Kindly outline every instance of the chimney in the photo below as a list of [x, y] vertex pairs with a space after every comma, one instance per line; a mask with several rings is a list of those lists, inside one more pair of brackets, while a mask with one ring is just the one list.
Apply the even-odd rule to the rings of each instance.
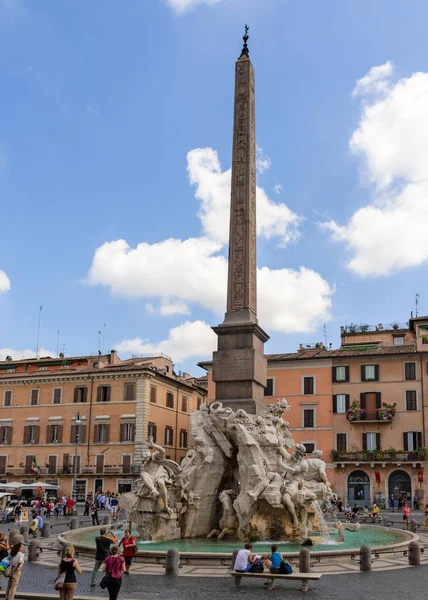
[[12, 360], [12, 358], [9, 354], [7, 357], [6, 355], [6, 360], [7, 362], [11, 362]]
[[299, 345], [299, 351], [302, 351], [303, 349], [303, 345], [301, 342]]
[[411, 319], [413, 319], [413, 309], [410, 313]]
[[343, 337], [345, 334], [345, 328], [346, 327], [342, 326], [340, 328], [341, 337]]
[[110, 364], [113, 365], [117, 364], [120, 362], [121, 362], [118, 356], [117, 355], [117, 351], [115, 350], [111, 350], [110, 353]]
[[320, 347], [320, 348], [324, 350], [325, 348], [323, 341], [322, 343], [321, 341], [319, 345]]
[[64, 357], [64, 353], [62, 352], [59, 354], [59, 358], [63, 359]]

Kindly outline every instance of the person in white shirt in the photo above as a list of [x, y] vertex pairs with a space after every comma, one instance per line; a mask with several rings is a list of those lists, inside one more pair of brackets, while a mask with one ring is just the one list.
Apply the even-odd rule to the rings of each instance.
[[5, 596], [5, 600], [14, 600], [17, 590], [22, 571], [22, 567], [24, 563], [23, 542], [18, 542], [12, 547], [10, 551], [10, 555], [12, 559], [10, 565], [11, 570], [10, 575], [8, 579], [8, 583]]
[[239, 550], [235, 560], [234, 566], [234, 570], [238, 572], [249, 572], [253, 568], [254, 562], [254, 556], [251, 551], [253, 547], [251, 543], [246, 543], [244, 549]]

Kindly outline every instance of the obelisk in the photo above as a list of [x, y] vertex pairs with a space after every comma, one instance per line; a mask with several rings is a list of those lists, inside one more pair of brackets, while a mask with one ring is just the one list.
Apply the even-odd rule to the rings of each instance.
[[248, 42], [248, 27], [245, 25], [244, 45], [240, 56], [236, 63], [235, 74], [234, 119], [229, 244], [227, 302], [227, 310], [224, 321], [221, 325], [213, 328], [218, 337], [218, 349], [213, 354], [213, 380], [216, 384], [216, 400], [233, 409], [242, 408], [250, 413], [257, 413], [263, 404], [264, 390], [266, 384], [267, 362], [264, 356], [264, 344], [270, 337], [258, 326], [257, 313], [256, 217], [256, 150], [255, 127], [255, 81], [254, 70], [249, 57]]

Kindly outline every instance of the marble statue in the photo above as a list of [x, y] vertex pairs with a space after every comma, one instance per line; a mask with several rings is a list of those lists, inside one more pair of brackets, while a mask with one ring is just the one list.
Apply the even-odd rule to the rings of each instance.
[[[159, 497], [162, 501], [164, 511], [170, 514], [172, 511], [168, 504], [168, 495], [167, 484], [172, 484], [172, 478], [181, 472], [181, 467], [175, 462], [166, 458], [166, 454], [164, 448], [154, 443], [152, 437], [149, 437], [147, 443], [148, 449], [143, 452], [142, 462], [140, 474], [140, 478], [136, 481], [137, 489], [135, 493], [138, 499], [148, 497], [155, 500]], [[154, 452], [150, 452], [153, 448]]]
[[205, 405], [191, 415], [194, 446], [187, 453], [180, 466], [173, 461], [166, 459], [165, 450], [149, 438], [143, 457], [140, 474], [135, 492], [122, 495], [132, 497], [130, 519], [139, 523], [139, 530], [144, 531], [145, 539], [173, 539], [177, 537], [222, 537], [234, 535], [239, 539], [288, 539], [305, 540], [309, 531], [322, 530], [322, 511], [332, 494], [321, 452], [316, 450], [308, 457], [304, 445], [295, 444], [284, 416], [291, 408], [283, 398], [275, 404], [267, 405], [258, 415], [248, 414], [243, 408], [235, 411], [218, 401]]
[[239, 524], [236, 512], [233, 506], [232, 496], [234, 491], [230, 489], [228, 490], [223, 490], [219, 496], [220, 503], [221, 501], [223, 511], [222, 516], [219, 522], [219, 529], [213, 529], [207, 536], [207, 538], [216, 537], [221, 541], [227, 535], [232, 536], [236, 534]]
[[358, 532], [361, 527], [360, 523], [355, 523], [349, 524], [343, 523], [340, 521], [338, 521], [333, 524], [333, 528], [337, 529], [338, 535], [337, 539], [337, 543], [341, 543], [345, 541], [345, 529], [352, 532]]

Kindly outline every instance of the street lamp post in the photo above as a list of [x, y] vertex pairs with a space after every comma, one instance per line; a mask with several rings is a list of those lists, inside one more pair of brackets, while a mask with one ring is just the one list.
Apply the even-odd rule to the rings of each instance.
[[[75, 450], [73, 470], [73, 483], [72, 496], [76, 503], [77, 502], [77, 495], [76, 482], [77, 478], [78, 456], [78, 446], [80, 439], [80, 427], [81, 425], [80, 414], [79, 411], [75, 417]], [[74, 504], [72, 514], [77, 515], [76, 505]]]

